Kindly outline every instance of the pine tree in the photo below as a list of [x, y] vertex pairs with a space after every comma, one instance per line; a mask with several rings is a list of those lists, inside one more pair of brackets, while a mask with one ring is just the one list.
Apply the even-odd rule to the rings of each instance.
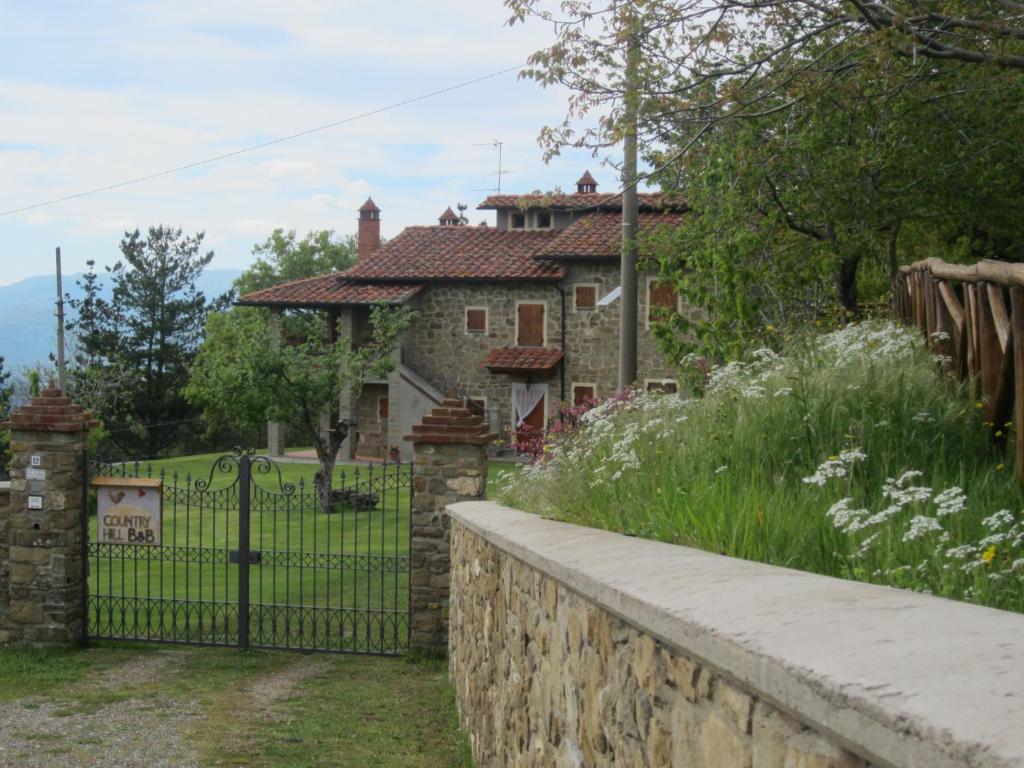
[[150, 228], [144, 237], [138, 230], [126, 234], [120, 245], [123, 258], [111, 270], [113, 286], [112, 309], [109, 320], [123, 319], [123, 326], [110, 343], [116, 359], [135, 379], [129, 396], [122, 401], [114, 414], [123, 426], [120, 432], [111, 431], [115, 441], [127, 449], [150, 456], [157, 456], [170, 447], [192, 419], [193, 413], [182, 394], [190, 366], [202, 337], [208, 307], [206, 298], [197, 286], [197, 281], [214, 256], [213, 251], [201, 252], [204, 234], [184, 235], [180, 229], [158, 226]]

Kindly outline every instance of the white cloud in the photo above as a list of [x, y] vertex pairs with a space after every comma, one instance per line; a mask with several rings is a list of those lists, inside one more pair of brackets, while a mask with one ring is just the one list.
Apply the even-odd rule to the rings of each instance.
[[[0, 93], [0, 212], [145, 175], [353, 116], [518, 62], [548, 39], [551, 31], [541, 25], [503, 29], [506, 12], [499, 2], [404, 0], [400, 2], [293, 0], [283, 14], [279, 2], [230, 0], [213, 4], [187, 0], [177, 3], [115, 3], [107, 17], [92, 12], [83, 23], [94, 27], [55, 29], [23, 12], [0, 36], [0, 46], [41, 46], [61, 31], [75, 42], [62, 48], [64, 63], [48, 57], [52, 70], [35, 68], [31, 78], [4, 66]], [[70, 262], [114, 257], [122, 230], [162, 223], [207, 232], [207, 242], [218, 245], [219, 266], [243, 265], [251, 259], [250, 246], [277, 226], [300, 231], [328, 227], [347, 234], [356, 230], [356, 209], [371, 193], [383, 210], [382, 229], [391, 237], [407, 224], [432, 223], [443, 208], [461, 201], [474, 206], [496, 182], [497, 154], [486, 142], [504, 141], [505, 190], [568, 187], [591, 160], [571, 153], [544, 167], [535, 139], [540, 126], [562, 120], [565, 95], [507, 76], [349, 123], [272, 147], [131, 186], [0, 219], [0, 272], [6, 280], [24, 277], [43, 269], [18, 255], [64, 245]], [[611, 174], [597, 174], [609, 187]]]

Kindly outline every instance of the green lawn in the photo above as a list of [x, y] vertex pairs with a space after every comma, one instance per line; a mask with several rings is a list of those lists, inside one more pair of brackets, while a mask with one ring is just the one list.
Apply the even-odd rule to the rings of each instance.
[[[256, 645], [389, 652], [405, 650], [408, 628], [409, 467], [344, 466], [335, 474], [335, 487], [353, 487], [377, 494], [377, 505], [369, 510], [343, 509], [330, 515], [322, 511], [312, 485], [315, 464], [255, 462], [250, 507], [250, 547], [261, 559], [249, 567], [251, 642]], [[239, 492], [235, 462], [217, 463], [218, 455], [204, 455], [111, 469], [130, 475], [163, 477], [162, 547], [92, 544], [90, 562], [90, 624], [94, 636], [186, 640], [216, 644], [236, 644], [238, 631], [239, 565], [230, 561], [239, 541]], [[92, 518], [90, 541], [98, 542], [98, 519]]]
[[60, 765], [75, 768], [99, 764], [235, 766], [290, 768], [333, 766], [341, 768], [447, 768], [472, 766], [467, 746], [456, 726], [454, 703], [443, 661], [293, 654], [256, 651], [245, 654], [214, 648], [163, 649], [153, 646], [100, 645], [85, 650], [56, 652], [0, 650], [0, 763], [28, 767]]
[[[327, 514], [321, 511], [312, 486], [316, 463], [255, 462], [250, 507], [250, 548], [260, 553], [260, 562], [250, 566], [250, 638], [253, 645], [394, 653], [406, 649], [408, 626], [409, 467], [342, 465], [336, 470], [334, 487], [372, 488], [379, 498], [375, 509]], [[231, 552], [238, 549], [239, 529], [237, 471], [233, 462], [218, 464], [220, 453], [109, 467], [107, 473], [164, 479], [163, 547], [98, 545], [98, 520], [92, 519], [90, 534], [89, 620], [91, 634], [96, 637], [192, 641], [233, 646], [238, 638], [239, 566], [231, 561]], [[492, 463], [488, 472], [492, 483], [508, 466]]]

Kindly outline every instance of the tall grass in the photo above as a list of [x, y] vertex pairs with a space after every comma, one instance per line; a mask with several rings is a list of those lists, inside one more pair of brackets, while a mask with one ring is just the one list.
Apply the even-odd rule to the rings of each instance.
[[706, 393], [694, 401], [671, 395], [639, 394], [613, 399], [580, 416], [578, 426], [552, 438], [542, 458], [498, 492], [502, 501], [560, 519], [827, 575], [892, 585], [1018, 611], [1024, 610], [1024, 521], [1020, 488], [991, 437], [1009, 426], [983, 424], [981, 404], [972, 401], [966, 388], [937, 375], [935, 362], [916, 333], [889, 323], [863, 323], [794, 344], [781, 356], [761, 349], [748, 360], [713, 370]]

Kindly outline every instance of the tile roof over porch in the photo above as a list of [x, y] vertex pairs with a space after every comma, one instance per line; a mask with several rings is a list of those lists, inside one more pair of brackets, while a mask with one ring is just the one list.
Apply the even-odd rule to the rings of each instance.
[[423, 289], [423, 284], [411, 283], [365, 283], [346, 280], [339, 273], [294, 281], [244, 295], [237, 300], [236, 304], [246, 306], [280, 306], [313, 308], [337, 305], [371, 305], [382, 301], [391, 304], [402, 304]]

